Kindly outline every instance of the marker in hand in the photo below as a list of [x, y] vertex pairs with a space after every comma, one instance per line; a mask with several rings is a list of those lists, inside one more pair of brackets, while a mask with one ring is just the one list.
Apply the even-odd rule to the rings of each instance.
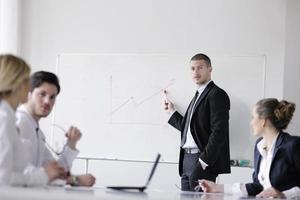
[[169, 102], [168, 104], [169, 101], [167, 95], [167, 91], [165, 90], [163, 90], [163, 94], [165, 107], [165, 108], [163, 109], [168, 110], [168, 106]]
[[197, 183], [199, 184], [194, 188], [195, 192], [199, 192], [202, 191], [202, 183], [199, 179], [199, 181], [194, 181]]

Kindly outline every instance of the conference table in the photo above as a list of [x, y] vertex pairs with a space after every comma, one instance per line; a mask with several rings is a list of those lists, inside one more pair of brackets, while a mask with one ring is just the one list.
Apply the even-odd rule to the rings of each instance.
[[24, 200], [80, 200], [86, 199], [91, 200], [99, 200], [103, 199], [108, 200], [133, 200], [137, 199], [154, 200], [162, 200], [166, 199], [179, 200], [188, 200], [192, 199], [207, 200], [216, 200], [239, 199], [255, 199], [255, 197], [246, 197], [236, 196], [228, 194], [207, 194], [199, 192], [183, 192], [178, 190], [177, 192], [162, 191], [157, 189], [148, 189], [144, 192], [132, 191], [123, 191], [113, 190], [105, 188], [95, 187], [88, 188], [82, 187], [69, 187], [71, 186], [59, 187], [48, 186], [46, 187], [35, 188], [23, 187], [0, 187], [0, 200], [13, 200], [17, 199]]

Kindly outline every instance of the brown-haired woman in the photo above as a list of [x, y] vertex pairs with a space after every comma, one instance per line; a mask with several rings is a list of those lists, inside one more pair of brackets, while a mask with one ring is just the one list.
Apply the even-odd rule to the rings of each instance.
[[257, 102], [252, 111], [252, 116], [251, 125], [255, 136], [259, 137], [255, 145], [254, 158], [254, 166], [253, 181], [252, 183], [244, 184], [239, 183], [224, 185], [215, 183], [205, 180], [199, 180], [199, 185], [203, 190], [205, 192], [220, 192], [244, 195], [255, 195], [258, 197], [269, 197], [292, 198], [300, 195], [300, 137], [290, 135], [282, 131], [282, 130], [286, 129], [292, 118], [295, 108], [295, 104], [284, 100], [280, 101], [274, 98], [266, 98]]

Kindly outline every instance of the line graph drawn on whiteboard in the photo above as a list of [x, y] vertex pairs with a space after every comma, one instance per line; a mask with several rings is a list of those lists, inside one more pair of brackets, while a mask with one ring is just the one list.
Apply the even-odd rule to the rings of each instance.
[[[129, 122], [124, 122], [124, 120], [122, 120], [118, 121], [114, 120], [114, 115], [118, 115], [118, 113], [122, 111], [122, 109], [128, 107], [131, 109], [126, 111], [128, 115], [127, 116], [132, 114], [132, 112], [137, 113], [142, 106], [143, 106], [148, 102], [152, 100], [157, 101], [163, 101], [159, 99], [163, 99], [163, 91], [168, 89], [173, 85], [175, 84], [175, 79], [170, 79], [168, 83], [163, 86], [159, 87], [159, 89], [154, 89], [148, 93], [142, 96], [140, 95], [141, 91], [138, 91], [138, 93], [133, 95], [129, 93], [129, 97], [125, 98], [124, 100], [120, 101], [120, 103], [115, 105], [114, 102], [114, 93], [118, 94], [118, 91], [114, 91], [113, 86], [114, 86], [113, 81], [113, 77], [111, 74], [110, 79], [110, 101], [111, 109], [109, 113], [110, 124], [119, 124], [136, 125], [138, 124], [143, 125], [147, 125], [160, 126], [165, 127], [167, 123], [161, 123], [163, 122], [156, 120], [158, 119], [153, 119], [150, 121], [145, 121], [133, 120]], [[138, 116], [140, 117], [143, 113], [139, 113]]]

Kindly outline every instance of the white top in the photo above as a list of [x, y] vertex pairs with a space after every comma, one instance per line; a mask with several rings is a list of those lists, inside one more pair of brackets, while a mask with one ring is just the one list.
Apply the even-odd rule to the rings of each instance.
[[0, 185], [23, 185], [27, 186], [42, 185], [46, 185], [48, 181], [48, 177], [46, 173], [43, 168], [36, 168], [28, 162], [29, 156], [30, 155], [28, 147], [24, 141], [20, 137], [15, 124], [16, 120], [15, 113], [11, 106], [4, 100], [0, 100], [0, 164]]
[[[49, 150], [46, 146], [45, 141], [45, 136], [39, 127], [37, 122], [33, 118], [24, 105], [21, 105], [17, 110], [16, 114], [17, 118], [17, 127], [19, 128], [21, 137], [22, 137], [30, 142], [31, 152], [31, 156], [30, 160], [33, 165], [37, 167], [40, 167], [50, 161], [55, 160], [55, 159]], [[70, 148], [66, 145], [63, 152], [59, 156], [58, 160], [59, 164], [67, 170], [71, 169], [73, 161], [77, 156], [80, 152], [78, 150], [74, 150]]]
[[274, 149], [275, 145], [278, 135], [277, 135], [275, 139], [273, 141], [269, 151], [267, 151], [267, 145], [265, 139], [263, 139], [257, 144], [257, 148], [260, 153], [262, 157], [260, 164], [260, 167], [258, 175], [258, 179], [260, 183], [263, 187], [265, 189], [272, 187], [269, 176], [270, 172], [271, 162], [272, 164], [272, 158], [274, 153]]
[[[186, 134], [186, 139], [185, 143], [182, 148], [187, 149], [185, 148], [194, 149], [198, 149], [198, 148], [192, 136], [190, 129], [190, 122], [193, 115], [192, 113], [190, 116], [188, 129]], [[192, 112], [193, 114], [194, 107], [196, 103], [207, 86], [211, 81], [208, 81], [208, 82], [203, 85], [202, 85], [197, 89], [198, 91], [198, 95], [196, 100], [192, 106]]]
[[[276, 142], [278, 137], [278, 134], [277, 136], [272, 143], [272, 144], [269, 151], [266, 150], [267, 145], [265, 139], [263, 139], [257, 144], [257, 148], [261, 155], [262, 156], [259, 168], [258, 179], [260, 184], [263, 186], [264, 190], [268, 188], [272, 187], [270, 180], [269, 173], [270, 175], [270, 170]], [[231, 193], [244, 195], [248, 195], [245, 184], [240, 183], [236, 183], [234, 184], [225, 184], [224, 189], [224, 193]], [[294, 187], [290, 189], [282, 192], [288, 198], [293, 198], [297, 196], [300, 196], [300, 188], [298, 187]]]

